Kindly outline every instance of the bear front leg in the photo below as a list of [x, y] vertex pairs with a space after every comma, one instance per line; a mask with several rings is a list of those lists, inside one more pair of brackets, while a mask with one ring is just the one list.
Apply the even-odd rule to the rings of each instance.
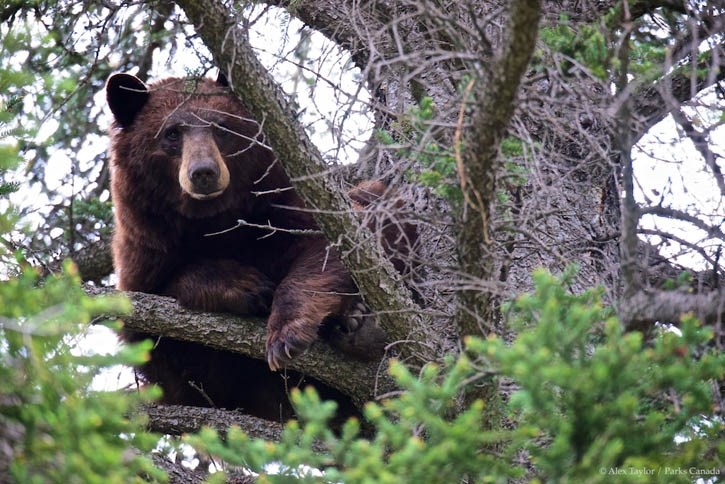
[[329, 316], [343, 314], [355, 295], [357, 291], [347, 271], [333, 251], [327, 251], [326, 241], [316, 238], [297, 248], [299, 254], [293, 262], [289, 272], [279, 285], [275, 292], [267, 328], [266, 354], [269, 367], [275, 372], [307, 349], [318, 337], [318, 330], [323, 320]]
[[201, 260], [182, 267], [163, 290], [163, 294], [175, 297], [181, 306], [192, 309], [216, 312], [229, 312], [240, 315], [264, 315], [268, 313], [275, 288], [273, 282], [255, 268], [243, 265], [236, 260]]

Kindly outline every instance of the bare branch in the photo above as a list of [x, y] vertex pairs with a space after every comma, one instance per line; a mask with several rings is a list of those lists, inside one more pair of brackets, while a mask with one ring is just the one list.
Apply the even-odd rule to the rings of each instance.
[[641, 208], [641, 214], [643, 215], [647, 214], [679, 220], [687, 222], [704, 231], [705, 231], [708, 237], [715, 237], [725, 241], [725, 234], [720, 227], [709, 225], [697, 217], [684, 211], [668, 207], [661, 206], [657, 206], [652, 206]]
[[705, 249], [696, 243], [689, 241], [670, 233], [664, 231], [653, 229], [643, 229], [641, 228], [637, 230], [639, 234], [649, 235], [671, 240], [697, 253], [709, 264], [714, 267], [717, 267], [716, 261], [707, 253]]
[[721, 196], [725, 197], [725, 177], [717, 161], [718, 155], [711, 150], [708, 142], [707, 135], [698, 131], [684, 112], [680, 109], [675, 109], [671, 112], [675, 120], [684, 131], [685, 135], [690, 139], [697, 150], [704, 159], [706, 164], [713, 174], [720, 191]]
[[[334, 41], [342, 47], [349, 51], [354, 61], [361, 69], [366, 66], [370, 57], [370, 45], [369, 40], [359, 35], [359, 31], [356, 27], [356, 22], [351, 22], [353, 10], [356, 16], [364, 16], [364, 23], [368, 31], [384, 35], [385, 29], [378, 16], [373, 14], [376, 8], [384, 8], [384, 2], [376, 2], [382, 5], [372, 4], [369, 9], [355, 8], [350, 1], [330, 1], [300, 2], [293, 0], [271, 0], [264, 3], [287, 9], [293, 15]], [[381, 49], [380, 45], [376, 42], [375, 49]]]
[[698, 50], [700, 41], [721, 34], [725, 31], [725, 15], [705, 15], [699, 19], [690, 17], [688, 22], [691, 24], [687, 30], [677, 41], [670, 50], [672, 52], [671, 56], [674, 61], [682, 59], [691, 53]]
[[633, 111], [633, 116], [641, 122], [635, 127], [635, 142], [651, 128], [662, 120], [682, 103], [691, 99], [695, 95], [708, 87], [725, 80], [725, 55], [699, 55], [704, 59], [693, 66], [682, 66], [678, 67], [654, 84], [644, 83], [636, 88], [632, 93]]

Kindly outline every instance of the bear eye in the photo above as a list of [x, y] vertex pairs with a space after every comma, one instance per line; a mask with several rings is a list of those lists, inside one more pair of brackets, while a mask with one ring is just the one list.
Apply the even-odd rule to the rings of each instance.
[[233, 133], [230, 127], [230, 126], [225, 123], [217, 123], [216, 126], [215, 133], [220, 137], [224, 137], [228, 136]]
[[163, 135], [164, 139], [168, 141], [175, 142], [179, 140], [181, 135], [180, 130], [177, 126], [173, 126], [168, 128], [163, 132]]

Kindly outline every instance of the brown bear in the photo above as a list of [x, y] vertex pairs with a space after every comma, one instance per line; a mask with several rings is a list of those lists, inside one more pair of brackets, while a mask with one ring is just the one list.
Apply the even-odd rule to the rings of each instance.
[[[167, 403], [234, 408], [244, 407], [249, 413], [268, 418], [285, 419], [291, 412], [286, 398], [289, 382], [269, 371], [279, 369], [304, 350], [317, 338], [323, 321], [344, 321], [357, 300], [355, 287], [348, 272], [322, 235], [300, 232], [316, 230], [316, 224], [292, 186], [284, 170], [265, 142], [261, 127], [228, 88], [225, 80], [170, 78], [148, 85], [130, 74], [114, 74], [106, 84], [107, 101], [115, 119], [111, 129], [112, 196], [115, 209], [114, 261], [119, 289], [171, 296], [187, 308], [267, 317], [266, 363], [191, 343], [165, 339], [156, 342], [150, 362], [140, 370], [146, 379], [161, 386]], [[386, 186], [378, 181], [361, 184], [349, 193], [357, 207], [365, 207], [381, 195]], [[415, 237], [415, 229], [409, 226], [402, 230], [386, 228], [387, 247], [405, 251]], [[134, 341], [151, 335], [126, 332], [125, 338]], [[333, 390], [323, 390], [324, 397], [342, 400]], [[395, 259], [396, 266], [402, 270], [401, 260]]]

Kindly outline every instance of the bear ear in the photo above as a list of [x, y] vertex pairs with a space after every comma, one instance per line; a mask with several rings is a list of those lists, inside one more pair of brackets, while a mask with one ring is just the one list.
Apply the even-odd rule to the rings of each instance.
[[229, 87], [229, 83], [227, 78], [225, 74], [220, 70], [219, 70], [216, 82], [220, 87]]
[[121, 73], [112, 75], [108, 80], [106, 84], [106, 95], [109, 106], [117, 122], [124, 128], [130, 126], [147, 101], [149, 96], [149, 90], [145, 83], [134, 75]]

